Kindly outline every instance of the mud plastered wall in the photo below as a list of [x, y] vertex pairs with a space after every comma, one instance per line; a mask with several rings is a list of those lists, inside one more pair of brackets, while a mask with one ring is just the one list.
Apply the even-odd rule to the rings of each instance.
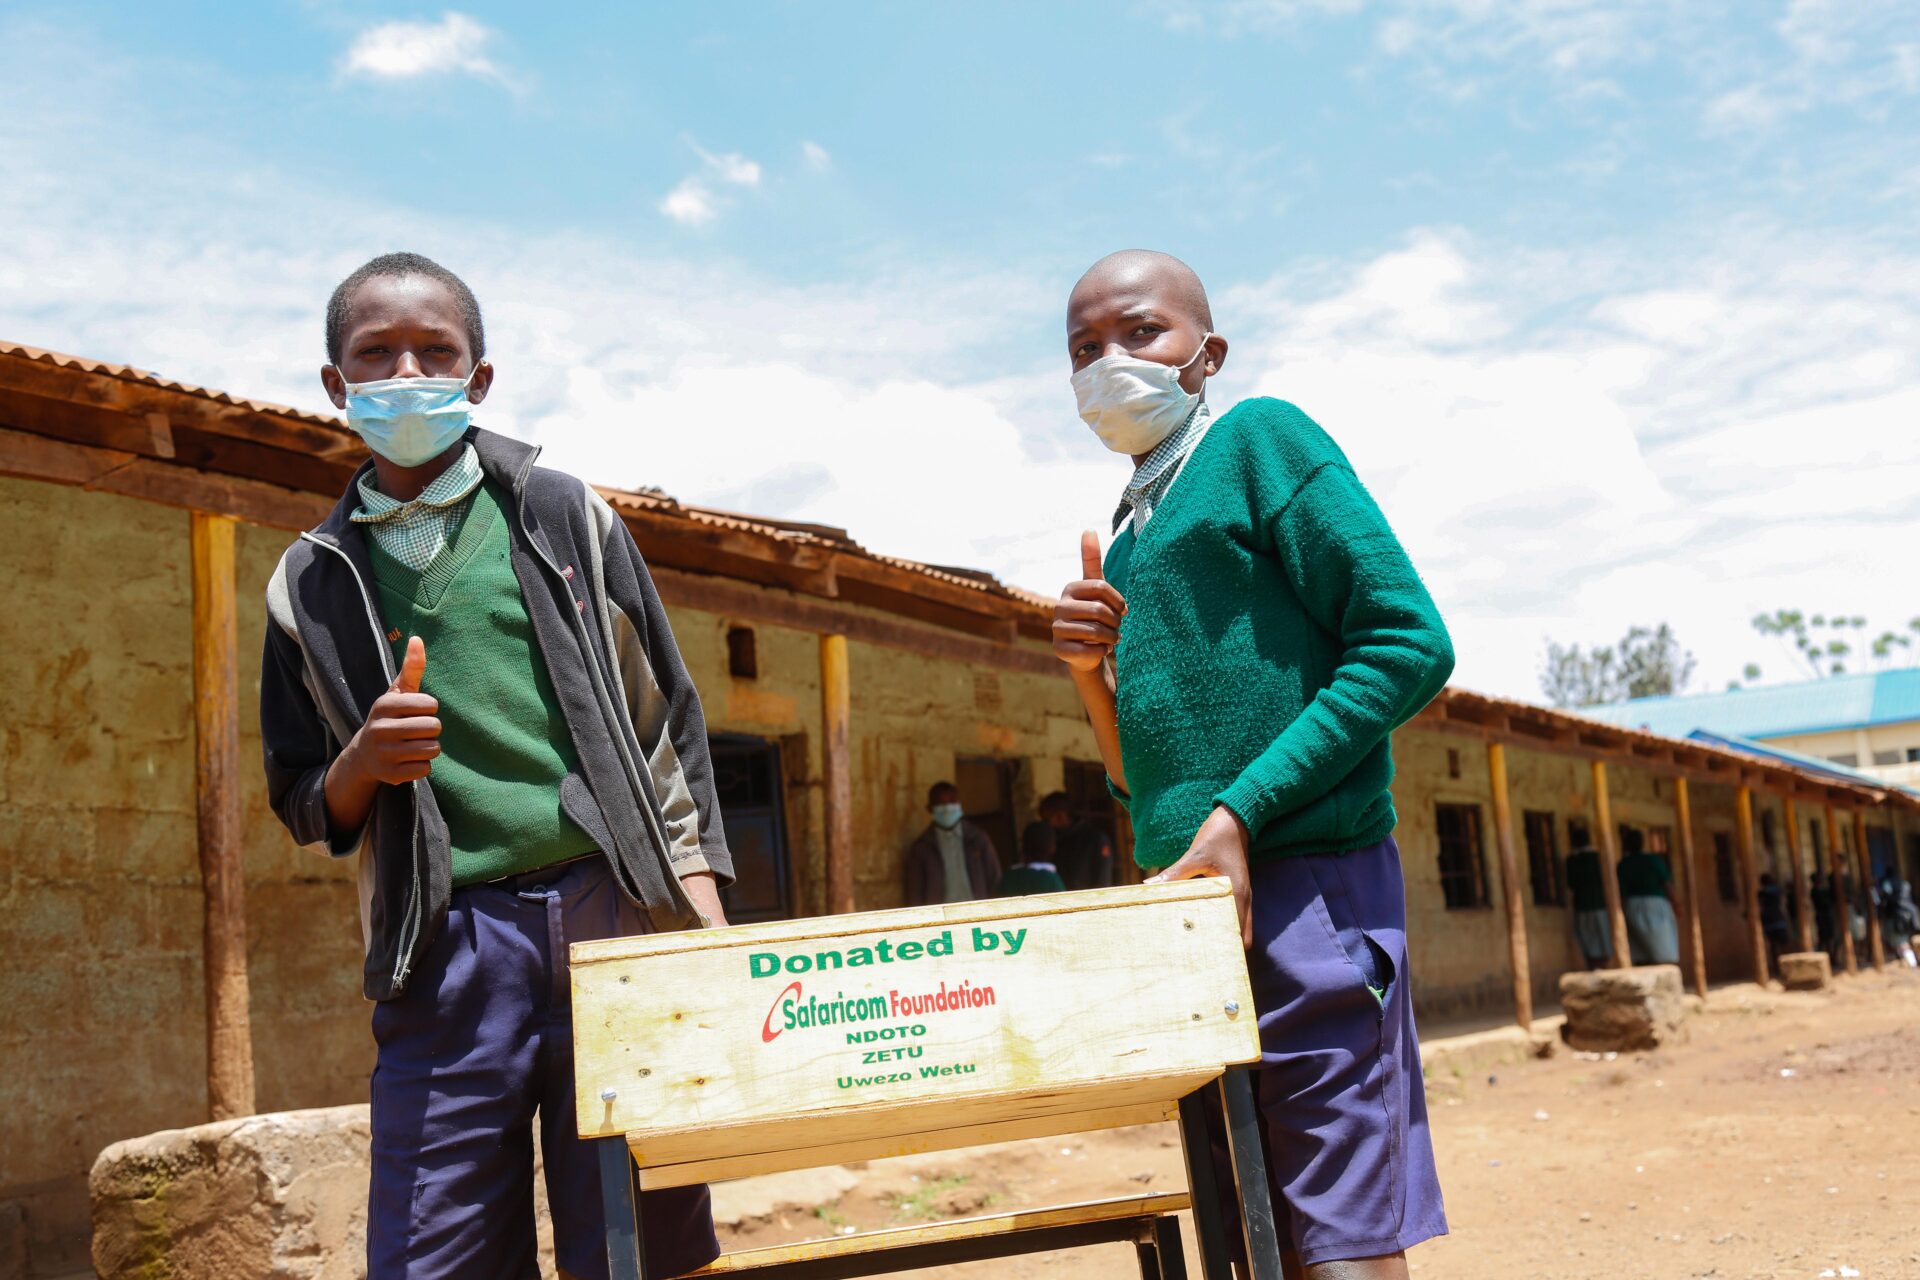
[[[188, 514], [149, 503], [25, 481], [0, 480], [0, 545], [6, 546], [0, 644], [7, 676], [0, 683], [0, 919], [0, 1008], [0, 1061], [0, 1204], [16, 1204], [31, 1274], [55, 1274], [86, 1265], [86, 1171], [100, 1149], [117, 1138], [206, 1120], [200, 888], [196, 848]], [[291, 846], [267, 807], [258, 772], [257, 671], [264, 584], [287, 535], [242, 526], [237, 549], [250, 974], [258, 1101], [263, 1110], [363, 1099], [372, 1050], [357, 982], [360, 946], [350, 862], [337, 863]]]

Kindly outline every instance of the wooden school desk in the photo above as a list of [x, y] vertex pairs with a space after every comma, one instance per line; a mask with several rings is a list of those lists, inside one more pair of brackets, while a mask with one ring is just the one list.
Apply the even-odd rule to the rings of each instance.
[[829, 1280], [1104, 1242], [1132, 1242], [1145, 1280], [1185, 1277], [1176, 1211], [1191, 1206], [1206, 1280], [1230, 1280], [1223, 1199], [1237, 1188], [1216, 1186], [1203, 1091], [1218, 1090], [1242, 1211], [1236, 1216], [1258, 1280], [1279, 1280], [1278, 1250], [1247, 1066], [1259, 1058], [1258, 1034], [1236, 914], [1226, 881], [1214, 879], [894, 910], [582, 943], [570, 949], [580, 1135], [599, 1142], [613, 1280], [666, 1280], [644, 1276], [635, 1192], [794, 1169], [1172, 1120], [1180, 1123], [1190, 1191], [1118, 1198], [725, 1254], [694, 1276]]

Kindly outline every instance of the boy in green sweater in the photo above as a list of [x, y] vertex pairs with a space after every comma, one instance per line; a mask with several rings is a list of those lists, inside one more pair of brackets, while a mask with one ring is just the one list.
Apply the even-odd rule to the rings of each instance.
[[1389, 735], [1439, 693], [1453, 667], [1451, 644], [1437, 610], [1386, 521], [1332, 438], [1290, 403], [1254, 398], [1215, 418], [1203, 393], [1228, 354], [1198, 277], [1167, 255], [1129, 250], [1100, 260], [1074, 286], [1067, 309], [1068, 344], [1080, 413], [1106, 446], [1133, 459], [1104, 564], [1093, 532], [1082, 535], [1082, 577], [1062, 591], [1053, 626], [1055, 653], [1068, 664], [1091, 719], [1116, 796], [1129, 807], [1137, 838], [1135, 857], [1154, 882], [1217, 874], [1231, 881], [1242, 924], [1264, 1049], [1256, 1084], [1287, 1274], [1329, 1279], [1406, 1277], [1405, 1248], [1447, 1231], [1427, 1127], [1407, 972], [1403, 884], [1394, 832]]

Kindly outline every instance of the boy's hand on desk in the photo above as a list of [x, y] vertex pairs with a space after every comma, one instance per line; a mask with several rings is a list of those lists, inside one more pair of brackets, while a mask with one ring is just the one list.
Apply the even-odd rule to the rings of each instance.
[[437, 699], [419, 691], [427, 660], [423, 640], [411, 636], [402, 666], [390, 686], [372, 705], [366, 721], [342, 753], [340, 762], [366, 781], [398, 785], [429, 776], [432, 760], [440, 754], [438, 739], [442, 730]]
[[1083, 579], [1067, 584], [1057, 602], [1052, 625], [1053, 646], [1055, 655], [1077, 671], [1097, 670], [1117, 643], [1119, 626], [1127, 607], [1124, 598], [1104, 577], [1098, 536], [1089, 530], [1082, 535], [1081, 547]]
[[725, 927], [728, 923], [721, 903], [715, 878], [711, 872], [698, 872], [681, 877], [681, 885], [695, 908], [708, 918], [712, 927]]
[[1250, 884], [1248, 864], [1248, 835], [1238, 816], [1224, 806], [1218, 806], [1203, 823], [1186, 852], [1178, 861], [1145, 882], [1151, 884], [1214, 875], [1226, 876], [1230, 883], [1240, 923], [1244, 947], [1252, 947]]

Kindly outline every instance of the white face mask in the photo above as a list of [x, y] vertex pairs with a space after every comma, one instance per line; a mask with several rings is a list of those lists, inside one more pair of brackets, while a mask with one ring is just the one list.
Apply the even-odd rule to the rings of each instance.
[[963, 807], [957, 803], [933, 805], [931, 811], [931, 817], [935, 825], [944, 829], [952, 829], [963, 819]]
[[1109, 449], [1128, 455], [1147, 454], [1190, 416], [1201, 397], [1185, 390], [1179, 382], [1180, 374], [1206, 353], [1207, 333], [1194, 357], [1175, 367], [1124, 354], [1105, 356], [1076, 371], [1072, 377], [1079, 413]]

